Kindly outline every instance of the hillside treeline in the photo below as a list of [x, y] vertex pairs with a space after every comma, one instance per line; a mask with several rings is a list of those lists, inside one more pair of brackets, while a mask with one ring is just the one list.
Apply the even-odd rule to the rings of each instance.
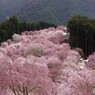
[[70, 37], [69, 41], [70, 45], [72, 48], [77, 47], [82, 48], [86, 57], [90, 54], [95, 51], [95, 20], [88, 18], [84, 16], [75, 16], [71, 18], [68, 23], [68, 27], [70, 32]]
[[19, 34], [24, 31], [31, 31], [38, 30], [50, 27], [56, 27], [56, 25], [52, 23], [48, 23], [43, 21], [37, 22], [21, 22], [16, 18], [18, 17], [14, 16], [12, 17], [0, 24], [0, 42], [6, 41], [7, 39], [11, 39], [13, 34], [15, 33]]

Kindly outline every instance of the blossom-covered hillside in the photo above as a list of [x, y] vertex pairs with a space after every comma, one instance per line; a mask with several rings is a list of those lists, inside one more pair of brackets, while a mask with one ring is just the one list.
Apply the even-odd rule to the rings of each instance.
[[[81, 57], [77, 51], [70, 49], [70, 47], [68, 43], [67, 44], [68, 40], [69, 34], [65, 32], [64, 33], [65, 29], [64, 27], [60, 27], [54, 28], [52, 27], [47, 29], [36, 31], [26, 31], [21, 34], [22, 35], [14, 34], [13, 36], [13, 40], [6, 40], [8, 41], [2, 43], [0, 49], [0, 95], [95, 95], [95, 69], [91, 68], [93, 66], [89, 66], [91, 62], [92, 61], [90, 61], [92, 57], [89, 57], [89, 61], [86, 63], [82, 61], [81, 62]], [[94, 56], [92, 62], [92, 63], [95, 62]]]

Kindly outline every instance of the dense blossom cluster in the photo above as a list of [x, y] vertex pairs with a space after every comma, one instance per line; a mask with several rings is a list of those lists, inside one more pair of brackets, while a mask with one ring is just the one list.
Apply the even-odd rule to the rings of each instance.
[[86, 66], [94, 70], [95, 70], [95, 52], [91, 55], [90, 55], [86, 64]]
[[[95, 60], [94, 55], [93, 57], [89, 57], [89, 59], [88, 64], [87, 62], [85, 67], [85, 63], [81, 63], [80, 58], [81, 60], [81, 58], [80, 54], [76, 51], [75, 50], [71, 50], [69, 44], [65, 43], [65, 39], [68, 34], [63, 31], [64, 27], [60, 26], [62, 27], [53, 28], [53, 27], [47, 29], [36, 31], [26, 31], [21, 34], [22, 35], [14, 34], [13, 36], [13, 40], [8, 40], [7, 42], [3, 42], [1, 45], [0, 50], [0, 95], [95, 95], [95, 73], [94, 69], [89, 68], [91, 63], [93, 68], [94, 68], [92, 64]], [[81, 66], [83, 67], [81, 69], [80, 65]]]

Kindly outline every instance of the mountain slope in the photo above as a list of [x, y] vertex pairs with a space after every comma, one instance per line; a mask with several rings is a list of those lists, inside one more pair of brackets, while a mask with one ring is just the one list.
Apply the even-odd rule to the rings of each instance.
[[34, 21], [43, 20], [50, 22], [53, 22], [57, 24], [66, 24], [69, 18], [70, 19], [72, 16], [77, 15], [84, 15], [90, 17], [95, 18], [95, 9], [94, 11], [95, 5], [95, 0], [54, 0], [56, 1], [52, 0], [12, 0], [6, 1], [8, 0], [2, 0], [3, 4], [5, 4], [6, 8], [6, 15], [13, 16], [11, 15], [16, 15], [18, 16], [20, 20], [30, 21]]
[[4, 6], [1, 0], [0, 1], [0, 21], [2, 21], [3, 20], [5, 15], [4, 16], [5, 11]]

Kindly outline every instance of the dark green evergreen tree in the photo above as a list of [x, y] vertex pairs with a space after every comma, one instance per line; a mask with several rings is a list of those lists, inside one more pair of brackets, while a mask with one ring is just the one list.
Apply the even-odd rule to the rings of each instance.
[[77, 47], [82, 48], [84, 52], [85, 56], [87, 56], [93, 52], [94, 50], [95, 52], [95, 20], [90, 19], [84, 16], [75, 16], [70, 19], [72, 20], [69, 20], [68, 25], [67, 25], [70, 31], [70, 37], [69, 42], [72, 48]]

